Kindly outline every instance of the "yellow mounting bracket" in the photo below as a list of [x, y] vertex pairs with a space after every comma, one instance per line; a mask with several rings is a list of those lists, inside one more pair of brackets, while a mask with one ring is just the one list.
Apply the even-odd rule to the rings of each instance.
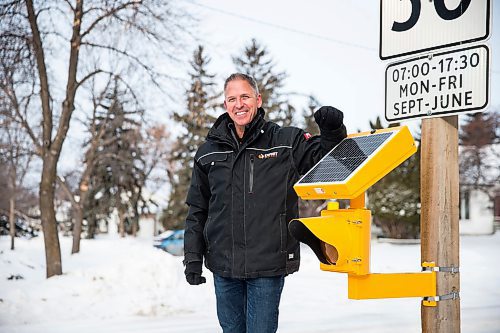
[[437, 297], [437, 272], [442, 271], [432, 262], [422, 262], [423, 271], [416, 273], [370, 273], [371, 213], [365, 206], [365, 191], [418, 150], [407, 126], [403, 126], [369, 132], [351, 134], [327, 154], [293, 186], [296, 192], [302, 199], [350, 199], [349, 209], [340, 209], [337, 203], [329, 203], [327, 209], [322, 211], [319, 217], [300, 218], [290, 221], [289, 226], [290, 233], [298, 240], [310, 246], [320, 261], [320, 270], [348, 274], [348, 298], [353, 299], [366, 299], [412, 297], [424, 297], [423, 306], [436, 306], [437, 301], [456, 297], [456, 293]]
[[[436, 271], [428, 271], [430, 272], [408, 273], [377, 273], [362, 275], [348, 274], [348, 295], [349, 299], [366, 299], [389, 298], [412, 297], [425, 297], [429, 299], [436, 297]], [[436, 301], [424, 301], [423, 305], [428, 306], [436, 306]], [[423, 262], [422, 267], [435, 267], [434, 263]]]

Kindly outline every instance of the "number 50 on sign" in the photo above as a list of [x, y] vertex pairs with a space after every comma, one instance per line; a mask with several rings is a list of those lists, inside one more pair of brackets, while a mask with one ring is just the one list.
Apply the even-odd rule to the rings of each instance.
[[462, 43], [478, 41], [488, 38], [490, 33], [490, 0], [381, 0], [380, 39], [380, 59], [386, 59], [457, 45]]

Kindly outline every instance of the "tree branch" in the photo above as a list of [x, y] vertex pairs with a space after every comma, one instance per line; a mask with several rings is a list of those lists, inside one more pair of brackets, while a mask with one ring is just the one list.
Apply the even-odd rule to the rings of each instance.
[[33, 45], [41, 87], [41, 99], [43, 119], [43, 132], [42, 136], [43, 138], [42, 147], [43, 151], [42, 154], [49, 148], [52, 142], [52, 110], [50, 106], [50, 98], [48, 78], [45, 60], [44, 50], [42, 44], [41, 37], [33, 4], [33, 0], [26, 0], [26, 5], [28, 14], [28, 18], [32, 32]]
[[149, 73], [151, 77], [153, 72], [152, 68], [147, 65], [143, 62], [137, 57], [131, 54], [124, 50], [121, 50], [115, 47], [108, 45], [102, 45], [94, 43], [88, 42], [81, 42], [81, 46], [86, 46], [104, 49], [107, 50], [126, 56], [126, 57], [131, 59], [138, 64]]
[[[39, 143], [33, 131], [27, 121], [23, 116], [20, 109], [20, 104], [17, 97], [16, 92], [13, 88], [11, 90], [8, 86], [1, 85], [0, 88], [4, 91], [5, 95], [9, 98], [10, 104], [16, 115], [18, 119], [18, 123], [24, 128], [31, 139], [36, 148], [37, 154], [41, 156], [42, 152], [42, 148]], [[28, 96], [28, 102], [25, 104], [28, 105], [29, 103], [30, 96]]]
[[58, 154], [60, 152], [67, 133], [69, 129], [69, 125], [74, 108], [74, 104], [77, 86], [78, 87], [76, 78], [77, 74], [78, 60], [81, 40], [80, 35], [83, 7], [83, 0], [77, 0], [74, 14], [73, 29], [70, 47], [70, 52], [68, 72], [68, 78], [66, 88], [66, 96], [63, 102], [59, 125], [54, 140], [52, 152], [54, 154]]
[[57, 183], [60, 185], [67, 197], [71, 202], [72, 206], [76, 207], [78, 204], [75, 199], [71, 191], [65, 181], [58, 175], [57, 176]]
[[105, 19], [126, 8], [130, 6], [135, 6], [139, 5], [143, 2], [139, 0], [135, 1], [133, 1], [127, 2], [106, 12], [91, 23], [89, 27], [80, 35], [82, 39], [92, 31], [99, 23]]
[[89, 79], [95, 75], [99, 74], [100, 73], [105, 73], [105, 71], [101, 69], [97, 69], [90, 73], [89, 73], [79, 81], [77, 81], [76, 85], [76, 89], [77, 89]]

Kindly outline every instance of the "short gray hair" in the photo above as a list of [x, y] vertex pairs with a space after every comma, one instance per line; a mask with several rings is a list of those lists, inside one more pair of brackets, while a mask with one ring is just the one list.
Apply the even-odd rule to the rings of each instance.
[[236, 80], [243, 80], [249, 83], [257, 96], [259, 92], [258, 86], [256, 81], [252, 76], [242, 73], [233, 73], [225, 80], [224, 87], [224, 92], [229, 82]]

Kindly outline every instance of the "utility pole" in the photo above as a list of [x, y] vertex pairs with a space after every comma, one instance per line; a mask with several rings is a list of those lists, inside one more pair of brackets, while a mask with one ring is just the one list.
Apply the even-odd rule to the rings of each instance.
[[421, 262], [434, 262], [442, 271], [437, 271], [437, 295], [442, 298], [435, 307], [421, 305], [422, 333], [455, 333], [460, 332], [460, 300], [457, 296], [460, 289], [459, 269], [459, 179], [458, 156], [458, 115], [445, 117], [426, 119], [422, 119], [421, 161]]

